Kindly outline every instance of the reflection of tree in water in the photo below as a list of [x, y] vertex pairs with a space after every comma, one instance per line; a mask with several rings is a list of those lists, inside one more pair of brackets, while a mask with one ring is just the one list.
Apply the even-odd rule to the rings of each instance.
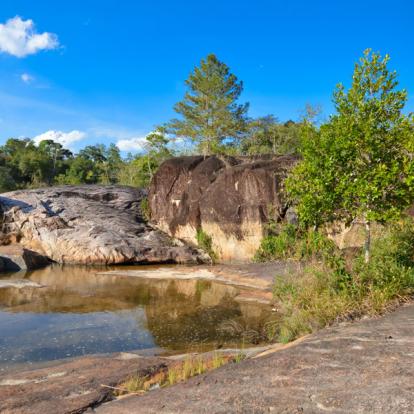
[[[84, 314], [86, 319], [88, 313], [101, 312], [116, 312], [128, 310], [127, 315], [139, 308], [145, 309], [147, 327], [157, 344], [161, 347], [173, 350], [208, 349], [222, 345], [231, 346], [260, 342], [266, 332], [265, 325], [269, 319], [269, 309], [265, 306], [255, 303], [239, 302], [236, 298], [242, 289], [216, 282], [201, 280], [164, 280], [145, 279], [98, 273], [82, 267], [51, 267], [31, 273], [27, 278], [45, 287], [20, 289], [16, 288], [0, 289], [0, 306], [5, 306], [9, 312], [54, 313], [65, 313]], [[141, 318], [137, 324], [138, 331], [142, 331], [143, 324]]]
[[202, 281], [193, 284], [194, 288], [191, 293], [188, 289], [188, 285], [185, 294], [181, 282], [171, 281], [162, 298], [153, 296], [145, 308], [147, 319], [147, 325], [158, 346], [169, 349], [186, 349], [204, 344], [208, 347], [215, 347], [231, 343], [236, 344], [244, 343], [249, 344], [260, 341], [262, 333], [262, 320], [267, 312], [258, 312], [259, 316], [249, 317], [244, 315], [240, 305], [234, 298], [237, 293], [236, 289], [223, 285]]

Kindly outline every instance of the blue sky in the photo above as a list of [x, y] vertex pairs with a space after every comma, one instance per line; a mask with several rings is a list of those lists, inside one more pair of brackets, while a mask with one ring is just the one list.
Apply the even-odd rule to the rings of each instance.
[[[410, 0], [342, 1], [264, 1], [199, 1], [83, 0], [60, 1], [38, 0], [1, 0], [0, 11], [0, 108], [0, 145], [9, 137], [55, 136], [76, 150], [88, 144], [124, 141], [124, 149], [139, 148], [139, 139], [158, 125], [174, 116], [172, 107], [184, 94], [184, 81], [195, 65], [210, 52], [218, 55], [244, 83], [245, 89], [240, 101], [250, 101], [250, 116], [274, 114], [281, 120], [297, 119], [306, 103], [320, 104], [326, 116], [333, 110], [330, 101], [334, 86], [340, 81], [349, 82], [355, 62], [366, 47], [391, 55], [391, 67], [399, 71], [401, 86], [409, 91], [408, 110], [414, 111], [414, 6]], [[15, 39], [16, 31], [35, 37], [27, 42]]]

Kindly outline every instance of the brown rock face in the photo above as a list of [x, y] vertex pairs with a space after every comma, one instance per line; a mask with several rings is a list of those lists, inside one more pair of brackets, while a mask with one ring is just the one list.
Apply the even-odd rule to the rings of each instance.
[[173, 236], [195, 245], [197, 229], [202, 229], [212, 237], [214, 249], [221, 261], [245, 261], [251, 259], [259, 246], [263, 233], [264, 224], [268, 222], [270, 217], [283, 218], [289, 208], [283, 196], [283, 181], [289, 171], [298, 160], [294, 157], [289, 156], [253, 158], [241, 157], [211, 157], [193, 156], [170, 159], [162, 164], [152, 182], [149, 194], [149, 202], [151, 210], [151, 218], [158, 227]]
[[140, 202], [145, 195], [144, 191], [136, 188], [116, 186], [63, 186], [34, 190], [18, 191], [2, 194], [0, 198], [1, 231], [0, 240], [16, 239], [23, 246], [46, 256], [56, 262], [63, 263], [95, 264], [150, 263], [172, 262], [179, 263], [197, 263], [206, 258], [196, 250], [174, 240], [164, 233], [149, 226], [143, 218], [140, 209]]

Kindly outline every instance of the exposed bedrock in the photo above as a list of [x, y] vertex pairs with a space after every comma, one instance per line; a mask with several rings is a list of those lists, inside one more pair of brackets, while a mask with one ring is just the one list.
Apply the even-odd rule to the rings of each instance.
[[288, 211], [288, 205], [285, 199], [283, 184], [285, 178], [298, 159], [292, 156], [266, 157], [255, 158], [243, 157], [190, 156], [174, 158], [166, 161], [161, 165], [152, 182], [149, 193], [149, 203], [151, 211], [151, 218], [158, 227], [169, 234], [186, 242], [196, 244], [196, 229], [201, 229], [212, 238], [214, 250], [221, 261], [246, 261], [251, 259], [256, 251], [263, 235], [264, 227], [271, 217], [284, 218]]
[[51, 262], [46, 257], [35, 252], [27, 249], [19, 245], [8, 245], [6, 246], [0, 246], [0, 271], [10, 271], [31, 270], [47, 266]]
[[54, 187], [34, 190], [24, 190], [1, 194], [0, 199], [1, 228], [0, 237], [0, 244], [17, 243], [26, 248], [46, 256], [52, 260], [61, 263], [96, 264], [144, 263], [197, 263], [205, 260], [205, 255], [193, 248], [187, 246], [147, 224], [142, 215], [140, 207], [141, 201], [146, 194], [144, 190], [128, 187], [91, 185]]

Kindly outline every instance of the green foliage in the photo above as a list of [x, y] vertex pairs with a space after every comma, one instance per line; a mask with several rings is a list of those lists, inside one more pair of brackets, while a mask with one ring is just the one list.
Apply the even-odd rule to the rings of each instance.
[[247, 132], [241, 142], [240, 152], [247, 155], [266, 154], [284, 155], [285, 154], [297, 154], [299, 151], [300, 139], [299, 137], [300, 125], [292, 121], [288, 121], [284, 123], [279, 123], [277, 119], [272, 114], [249, 122]]
[[310, 262], [301, 275], [295, 274], [276, 278], [274, 286], [274, 296], [281, 310], [281, 319], [278, 323], [279, 341], [286, 342], [330, 324], [336, 320], [358, 317], [364, 314], [373, 315], [383, 312], [397, 300], [402, 300], [414, 293], [414, 224], [412, 219], [407, 219], [396, 224], [389, 225], [384, 231], [381, 237], [377, 238], [373, 244], [371, 260], [366, 264], [362, 254], [355, 257], [345, 270], [344, 259], [331, 261], [325, 254], [321, 253], [322, 260], [314, 260]]
[[0, 147], [0, 166], [3, 166], [2, 170], [4, 173], [3, 179], [3, 185], [8, 190], [20, 188], [45, 185], [49, 185], [54, 182], [56, 175], [65, 171], [72, 156], [71, 152], [65, 149], [58, 143], [48, 140], [42, 141], [38, 147], [29, 139], [12, 139], [7, 140], [4, 145]]
[[149, 198], [145, 197], [141, 200], [140, 205], [141, 213], [146, 221], [150, 221], [151, 217], [151, 212], [148, 199]]
[[12, 176], [10, 171], [7, 167], [3, 166], [0, 165], [0, 193], [10, 191], [16, 188], [16, 184]]
[[213, 262], [217, 261], [217, 256], [213, 248], [213, 242], [212, 237], [205, 232], [200, 228], [198, 230], [197, 228], [196, 238], [198, 246], [208, 254]]
[[318, 129], [309, 122], [305, 122], [301, 131], [301, 152], [303, 160], [294, 170], [286, 184], [287, 189], [291, 197], [297, 204], [297, 209], [301, 222], [308, 225], [315, 225], [339, 219], [349, 223], [357, 217], [364, 218], [368, 224], [373, 221], [384, 222], [398, 218], [400, 214], [414, 200], [414, 163], [412, 155], [414, 131], [413, 117], [404, 115], [402, 111], [408, 97], [404, 90], [397, 90], [398, 85], [396, 72], [390, 72], [387, 67], [389, 59], [367, 50], [355, 68], [351, 87], [348, 91], [340, 84], [334, 94], [334, 101], [337, 112], [329, 121]]
[[182, 119], [174, 119], [165, 126], [166, 131], [178, 137], [188, 138], [195, 143], [203, 154], [221, 153], [223, 149], [222, 145], [224, 141], [238, 140], [246, 130], [246, 115], [248, 108], [248, 104], [239, 105], [237, 102], [243, 89], [243, 84], [230, 71], [229, 66], [218, 60], [215, 55], [211, 54], [201, 61], [200, 66], [195, 68], [186, 81], [187, 91], [183, 100], [175, 105], [174, 109], [180, 115]]
[[283, 226], [278, 234], [269, 234], [262, 239], [260, 246], [255, 256], [255, 261], [264, 261], [284, 259], [295, 256], [297, 233], [296, 227], [290, 224]]
[[143, 187], [147, 187], [154, 174], [162, 161], [174, 155], [167, 147], [168, 141], [165, 135], [157, 131], [146, 136], [145, 153], [134, 156], [129, 156], [126, 160], [122, 159], [120, 152], [116, 145], [111, 144], [107, 147], [102, 144], [84, 147], [76, 156], [58, 143], [48, 140], [41, 141], [37, 147], [31, 139], [9, 139], [4, 146], [0, 147], [0, 192], [23, 188], [45, 186], [57, 184], [68, 184], [72, 185], [85, 184], [119, 184]]
[[160, 131], [158, 130], [146, 136], [146, 142], [144, 146], [146, 151], [145, 155], [138, 155], [134, 157], [130, 156], [119, 171], [117, 176], [119, 184], [141, 187], [148, 187], [154, 175], [161, 163], [165, 160], [174, 156], [174, 153], [166, 145], [170, 142], [165, 135]]
[[279, 224], [279, 229], [276, 234], [272, 232], [263, 238], [259, 248], [255, 256], [256, 261], [282, 260], [291, 258], [296, 260], [323, 259], [334, 262], [338, 257], [337, 250], [333, 242], [320, 232], [312, 229], [305, 229], [297, 227], [291, 224]]

